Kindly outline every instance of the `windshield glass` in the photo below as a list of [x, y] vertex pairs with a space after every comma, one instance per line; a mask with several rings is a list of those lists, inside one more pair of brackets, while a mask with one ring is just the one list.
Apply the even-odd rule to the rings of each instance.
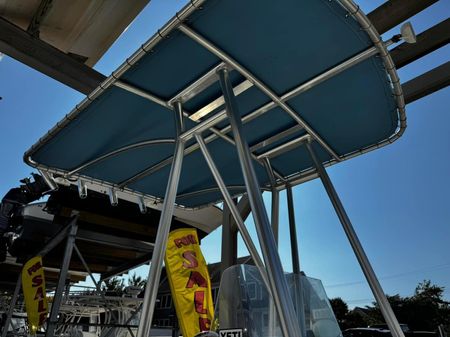
[[[248, 265], [238, 265], [229, 268], [223, 274], [221, 281], [215, 315], [216, 319], [214, 326], [215, 330], [242, 329], [244, 337], [283, 337], [279, 324], [278, 317], [275, 311], [273, 303], [256, 267]], [[301, 328], [305, 337], [338, 337], [342, 335], [332, 310], [321, 281], [301, 275], [287, 274], [286, 277], [295, 308], [301, 307], [297, 312]]]

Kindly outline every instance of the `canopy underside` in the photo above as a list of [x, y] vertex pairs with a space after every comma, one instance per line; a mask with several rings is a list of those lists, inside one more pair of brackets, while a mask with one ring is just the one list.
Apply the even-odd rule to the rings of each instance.
[[[166, 189], [175, 137], [174, 113], [170, 106], [173, 99], [183, 97], [186, 127], [190, 129], [224, 109], [221, 91], [213, 70], [223, 63], [222, 59], [174, 27], [166, 37], [162, 39], [119, 77], [121, 83], [152, 95], [167, 104], [159, 104], [116, 85], [109, 86], [100, 95], [68, 117], [56, 131], [49, 134], [26, 153], [26, 159], [35, 167], [65, 176], [75, 170], [71, 177], [94, 180], [116, 188], [125, 188], [135, 193], [162, 199]], [[280, 97], [337, 65], [373, 46], [371, 38], [339, 2], [326, 0], [284, 1], [282, 7], [278, 2], [255, 0], [210, 0], [203, 3], [200, 10], [193, 11], [183, 23], [229, 55]], [[311, 127], [338, 156], [342, 158], [387, 140], [396, 132], [399, 122], [397, 104], [382, 57], [375, 55], [323, 82], [286, 100], [287, 105]], [[265, 157], [269, 158], [274, 172], [288, 181], [313, 165], [305, 148], [297, 141], [308, 134], [279, 104], [274, 104], [269, 96], [235, 69], [230, 73], [244, 127], [245, 137], [254, 155], [254, 165], [261, 188], [268, 187], [270, 180], [260, 160]], [[194, 139], [190, 139], [185, 147], [192, 149], [185, 153], [176, 204], [194, 208], [220, 201], [221, 196], [200, 151], [196, 149]], [[208, 148], [232, 195], [243, 194], [245, 190], [237, 153], [231, 141], [233, 137], [226, 119], [205, 132], [203, 136], [209, 139]], [[85, 164], [118, 149], [150, 140], [156, 141], [130, 148], [80, 169]], [[313, 145], [322, 162], [334, 161], [332, 154], [317, 143]], [[192, 90], [187, 94], [182, 91], [203, 77], [209, 78], [209, 82], [197, 92]], [[227, 139], [213, 134], [219, 130]], [[259, 109], [258, 117], [248, 118]], [[130, 179], [143, 172], [147, 172], [136, 179]]]

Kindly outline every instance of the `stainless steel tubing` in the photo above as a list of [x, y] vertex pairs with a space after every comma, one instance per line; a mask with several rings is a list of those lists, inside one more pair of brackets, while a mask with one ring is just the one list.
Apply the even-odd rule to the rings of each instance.
[[107, 153], [101, 156], [87, 162], [67, 173], [67, 176], [71, 177], [70, 176], [84, 169], [100, 162], [104, 160], [122, 153], [127, 151], [141, 147], [144, 147], [152, 145], [169, 144], [175, 143], [175, 140], [171, 139], [156, 139], [154, 140], [148, 140], [125, 146]]
[[181, 170], [185, 143], [179, 136], [184, 131], [183, 112], [181, 102], [174, 102], [176, 125], [176, 130], [177, 138], [175, 149], [175, 153], [170, 173], [161, 214], [150, 268], [145, 291], [140, 322], [137, 334], [137, 337], [148, 337], [150, 333], [155, 304], [157, 296], [163, 261], [174, 210], [176, 197]]
[[[271, 221], [272, 229], [277, 246], [278, 246], [279, 230], [279, 197], [280, 193], [276, 187], [276, 181], [269, 157], [263, 157], [263, 162], [267, 172], [270, 181], [271, 189]], [[273, 337], [276, 333], [276, 326], [277, 318], [275, 305], [272, 296], [269, 300], [268, 317], [268, 335]]]
[[182, 24], [177, 28], [189, 37], [207, 49], [215, 55], [231, 66], [245, 77], [252, 83], [268, 96], [272, 99], [271, 100], [287, 113], [300, 125], [304, 128], [306, 132], [319, 142], [323, 147], [335, 160], [340, 161], [340, 157], [313, 128], [308, 125], [297, 113], [284, 102], [266, 85], [230, 56], [206, 39], [190, 28]]
[[334, 187], [326, 171], [316, 155], [311, 143], [307, 141], [306, 146], [321, 180], [330, 199], [342, 225], [348, 239], [360, 265], [382, 313], [385, 320], [394, 337], [404, 337], [403, 332], [393, 311], [379, 282], [374, 271], [362, 246], [350, 220]]
[[270, 160], [267, 156], [263, 158], [263, 163], [268, 175], [270, 181], [271, 191], [271, 222], [272, 230], [274, 235], [275, 241], [278, 246], [279, 226], [279, 192], [276, 186], [276, 181], [273, 168], [270, 163]]
[[279, 195], [280, 193], [276, 188], [272, 188], [271, 195], [271, 223], [275, 241], [278, 247], [279, 235], [279, 205], [280, 199]]
[[287, 199], [289, 225], [291, 244], [291, 252], [293, 268], [293, 275], [295, 296], [295, 306], [297, 311], [297, 315], [302, 333], [306, 335], [305, 313], [304, 308], [304, 302], [303, 291], [301, 287], [301, 271], [299, 257], [299, 253], [297, 237], [295, 214], [294, 205], [292, 186], [288, 183], [286, 187]]
[[222, 90], [224, 95], [227, 114], [230, 121], [243, 174], [259, 239], [267, 271], [271, 292], [279, 315], [282, 332], [285, 337], [302, 337], [296, 317], [292, 300], [284, 274], [279, 256], [277, 252], [277, 246], [264, 205], [257, 177], [253, 167], [249, 148], [243, 137], [242, 124], [234, 94], [227, 69], [221, 69], [218, 73]]
[[250, 254], [256, 266], [260, 272], [263, 281], [270, 292], [270, 287], [265, 267], [261, 258], [257, 250], [236, 205], [233, 201], [219, 172], [211, 156], [203, 139], [199, 134], [195, 134], [195, 137], [202, 153], [218, 186], [224, 198], [224, 201], [235, 221]]
[[[354, 56], [340, 64], [328, 70], [314, 78], [302, 84], [281, 96], [280, 100], [285, 103], [290, 99], [298, 95], [335, 76], [345, 70], [361, 62], [378, 53], [378, 48], [374, 46]], [[226, 113], [224, 110], [212, 116], [188, 130], [181, 137], [187, 141], [193, 137], [195, 133], [200, 133], [210, 128], [214, 134], [205, 139], [206, 143], [213, 140], [217, 137], [224, 137], [231, 127], [227, 126], [220, 130], [215, 129], [214, 126], [226, 118]], [[171, 163], [171, 157], [170, 160], [165, 160], [159, 164], [157, 164], [145, 171], [121, 183], [119, 187], [122, 188], [130, 183], [143, 177], [151, 174]], [[273, 100], [242, 118], [244, 122], [249, 121], [265, 113], [277, 105]], [[284, 144], [280, 149], [276, 148], [256, 157], [255, 159], [261, 159], [265, 156], [269, 156], [273, 152], [281, 150]], [[190, 153], [196, 150], [196, 145], [186, 148], [186, 153]], [[387, 47], [393, 44], [393, 40], [389, 40], [384, 44]], [[217, 70], [225, 65], [222, 63], [213, 70]], [[277, 172], [273, 172], [279, 178], [283, 177]], [[293, 141], [296, 142], [302, 142], [301, 138]], [[167, 106], [167, 102], [163, 102], [162, 105]], [[68, 175], [72, 175], [71, 171]], [[172, 98], [169, 102], [173, 101]]]
[[291, 244], [291, 253], [293, 268], [293, 274], [300, 274], [300, 267], [298, 247], [296, 228], [295, 215], [293, 199], [292, 187], [288, 184], [286, 188], [287, 198], [289, 225]]
[[237, 230], [235, 230], [236, 226], [231, 226], [231, 214], [229, 209], [226, 203], [224, 202], [222, 212], [222, 218], [221, 257], [221, 275], [228, 268], [236, 264], [237, 256]]

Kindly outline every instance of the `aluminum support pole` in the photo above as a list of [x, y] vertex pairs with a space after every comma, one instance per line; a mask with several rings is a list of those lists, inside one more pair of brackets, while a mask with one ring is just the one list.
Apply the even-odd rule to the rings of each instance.
[[249, 147], [243, 136], [242, 123], [232, 85], [229, 78], [229, 74], [227, 69], [220, 69], [218, 73], [222, 90], [224, 95], [226, 110], [234, 137], [241, 167], [249, 198], [256, 228], [267, 271], [271, 292], [279, 315], [281, 328], [282, 332], [285, 337], [302, 337], [295, 315], [294, 307], [277, 250], [277, 246], [265, 208], [256, 174], [252, 162]]
[[[277, 246], [278, 246], [279, 228], [279, 192], [276, 186], [276, 181], [269, 157], [264, 157], [263, 160], [264, 166], [270, 181], [271, 191], [271, 221], [272, 229]], [[269, 298], [268, 315], [268, 335], [273, 337], [276, 333], [276, 328], [277, 318], [275, 304], [272, 296]]]
[[62, 302], [65, 285], [74, 244], [78, 227], [77, 222], [78, 216], [75, 216], [71, 221], [70, 226], [71, 226], [67, 236], [67, 240], [62, 263], [61, 267], [57, 286], [52, 303], [50, 315], [48, 321], [46, 333], [46, 337], [53, 337], [55, 332], [56, 326], [58, 319], [59, 310]]
[[291, 243], [291, 253], [293, 268], [293, 274], [300, 274], [300, 267], [298, 247], [296, 228], [295, 215], [293, 199], [292, 187], [288, 184], [286, 189], [287, 197], [288, 214], [289, 222], [289, 227]]
[[294, 272], [293, 277], [294, 284], [293, 286], [294, 296], [294, 300], [297, 317], [301, 331], [304, 336], [306, 336], [306, 325], [305, 318], [304, 301], [304, 297], [302, 284], [301, 282], [302, 274], [295, 274]]
[[253, 260], [261, 275], [261, 277], [269, 292], [271, 291], [266, 269], [255, 245], [238, 210], [237, 206], [235, 205], [231, 196], [228, 191], [224, 182], [209, 152], [203, 139], [200, 135], [196, 134], [195, 137], [199, 145], [203, 155], [218, 186], [224, 198], [224, 201], [229, 209], [243, 238], [245, 244]]
[[272, 188], [271, 195], [271, 221], [272, 229], [276, 244], [278, 245], [279, 237], [279, 203], [280, 201], [279, 192], [276, 188]]
[[222, 234], [221, 260], [221, 273], [223, 273], [226, 269], [236, 264], [237, 260], [237, 229], [234, 223], [231, 218], [231, 213], [229, 208], [225, 202], [223, 208]]
[[17, 301], [21, 287], [22, 283], [21, 272], [19, 272], [18, 280], [17, 281], [13, 296], [10, 303], [8, 310], [1, 337], [6, 337], [11, 321], [12, 316], [14, 311], [14, 307], [16, 306]]
[[171, 225], [174, 210], [177, 191], [180, 177], [183, 158], [185, 143], [179, 136], [184, 132], [183, 111], [181, 103], [178, 101], [174, 103], [175, 114], [176, 138], [175, 152], [173, 161], [165, 194], [164, 202], [162, 207], [153, 254], [143, 301], [142, 311], [137, 334], [137, 337], [148, 337], [150, 333], [155, 304], [157, 297], [164, 256], [166, 250], [168, 237]]
[[271, 191], [271, 223], [274, 236], [276, 244], [278, 245], [279, 229], [279, 192], [276, 186], [276, 181], [273, 169], [270, 163], [270, 159], [267, 157], [263, 157], [263, 163], [268, 175], [270, 181]]
[[334, 187], [328, 175], [321, 162], [316, 155], [311, 143], [307, 141], [306, 146], [308, 151], [313, 161], [315, 167], [329, 197], [337, 214], [353, 250], [361, 267], [376, 300], [380, 307], [381, 312], [393, 336], [394, 337], [404, 337], [404, 334], [392, 309], [381, 286], [362, 246], [350, 220]]
[[289, 225], [291, 244], [291, 252], [293, 268], [295, 306], [297, 311], [297, 315], [302, 333], [306, 335], [305, 313], [304, 310], [304, 298], [302, 289], [301, 284], [301, 270], [300, 266], [298, 246], [296, 226], [294, 205], [292, 187], [291, 185], [287, 184], [286, 188], [287, 198]]

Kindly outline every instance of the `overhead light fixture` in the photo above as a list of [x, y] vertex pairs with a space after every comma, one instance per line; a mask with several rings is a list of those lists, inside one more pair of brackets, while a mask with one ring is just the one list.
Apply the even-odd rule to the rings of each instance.
[[406, 42], [412, 44], [417, 42], [416, 34], [415, 33], [412, 25], [410, 22], [406, 22], [406, 23], [402, 25], [400, 30], [401, 32], [402, 39]]

